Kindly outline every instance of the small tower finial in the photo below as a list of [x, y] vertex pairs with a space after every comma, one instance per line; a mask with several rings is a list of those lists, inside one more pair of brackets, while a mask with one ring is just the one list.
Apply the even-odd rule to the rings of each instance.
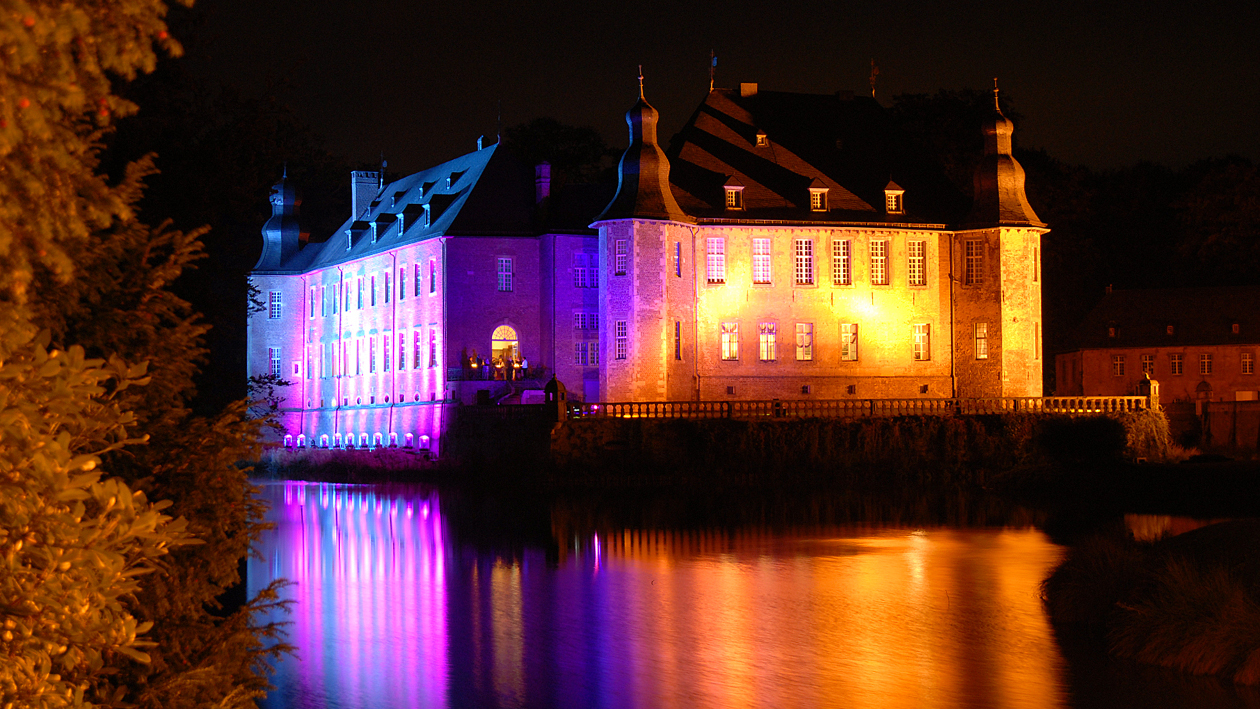
[[993, 96], [994, 94], [995, 109], [1000, 111], [1000, 106], [998, 100], [999, 93], [998, 84], [998, 78], [994, 77], [993, 82], [994, 80]]
[[869, 80], [871, 91], [871, 97], [875, 98], [876, 83], [880, 70], [873, 57], [870, 61], [871, 70]]
[[287, 160], [283, 162], [283, 167], [282, 180], [287, 180]]
[[642, 69], [642, 65], [639, 65], [639, 72], [638, 77], [640, 89], [640, 99], [644, 99], [644, 94], [643, 81], [644, 79]]
[[710, 55], [711, 63], [709, 70], [710, 78], [710, 83], [709, 90], [711, 93], [714, 89], [715, 79], [715, 71], [717, 64], [717, 58], [715, 52], [711, 49]]

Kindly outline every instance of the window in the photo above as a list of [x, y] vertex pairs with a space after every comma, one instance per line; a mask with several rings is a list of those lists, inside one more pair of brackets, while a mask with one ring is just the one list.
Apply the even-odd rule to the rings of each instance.
[[588, 361], [588, 347], [586, 342], [581, 342], [579, 343], [575, 343], [574, 358], [574, 365], [587, 365]]
[[964, 269], [964, 285], [981, 285], [984, 279], [983, 242], [979, 240], [966, 240], [964, 246], [964, 254], [965, 258]]
[[1140, 356], [1142, 370], [1143, 374], [1153, 377], [1155, 376], [1155, 356], [1151, 354], [1144, 354]]
[[398, 290], [398, 300], [404, 300], [407, 290], [406, 278], [407, 268], [405, 265], [399, 267], [397, 278]]
[[987, 328], [987, 322], [978, 322], [973, 324], [974, 343], [975, 359], [979, 360], [988, 359]]
[[858, 361], [858, 324], [854, 323], [841, 323], [840, 327], [841, 345], [841, 361]]
[[384, 302], [389, 304], [392, 293], [390, 278], [390, 271], [385, 271], [383, 275], [384, 280], [383, 287]]
[[357, 376], [362, 374], [363, 354], [363, 345], [362, 338], [356, 338], [354, 342], [355, 346], [355, 375]]
[[1199, 358], [1200, 370], [1200, 375], [1208, 375], [1212, 374], [1213, 364], [1213, 355], [1209, 353], [1202, 353]]
[[723, 322], [721, 325], [721, 336], [722, 358], [724, 360], [731, 361], [738, 360], [739, 340], [739, 327], [737, 322]]
[[406, 367], [406, 332], [398, 332], [398, 344], [397, 363], [399, 371], [405, 371]]
[[309, 308], [310, 312], [309, 316], [311, 319], [315, 318], [317, 299], [317, 291], [316, 287], [312, 287], [309, 289], [310, 293], [310, 301]]
[[886, 192], [886, 210], [888, 214], [902, 214], [904, 210], [903, 194], [895, 192]]
[[681, 321], [676, 320], [674, 324], [674, 358], [679, 361], [682, 360], [681, 353]]
[[432, 294], [436, 293], [437, 287], [437, 270], [436, 266], [437, 264], [436, 259], [430, 259], [428, 263], [429, 269], [429, 288], [428, 292]]
[[811, 211], [824, 212], [828, 210], [827, 201], [827, 191], [822, 189], [810, 189], [810, 205]]
[[628, 270], [628, 259], [629, 253], [628, 240], [623, 239], [615, 240], [615, 249], [614, 251], [615, 263], [614, 275], [623, 276], [627, 274]]
[[429, 355], [428, 368], [434, 368], [438, 367], [438, 334], [436, 324], [429, 325]]
[[356, 308], [361, 310], [364, 306], [364, 281], [363, 277], [359, 277], [356, 279], [357, 297]]
[[832, 263], [833, 285], [851, 285], [851, 242], [847, 240], [837, 240], [832, 242]]
[[1042, 336], [1041, 323], [1038, 321], [1033, 321], [1033, 354], [1034, 360], [1041, 360], [1041, 344]]
[[930, 360], [930, 324], [912, 324], [913, 350], [913, 359], [916, 361], [926, 361]]
[[390, 361], [390, 335], [386, 334], [381, 337], [382, 370], [383, 372], [387, 372], [391, 370]]
[[1179, 376], [1183, 374], [1183, 355], [1179, 353], [1174, 353], [1169, 355], [1170, 365], [1170, 374], [1173, 375]]
[[1032, 279], [1034, 283], [1039, 282], [1040, 269], [1039, 252], [1039, 248], [1035, 246], [1033, 248], [1033, 270]]
[[414, 295], [417, 297], [421, 296], [422, 292], [422, 279], [421, 264], [415, 264], [414, 269]]
[[370, 289], [369, 302], [370, 306], [374, 307], [378, 304], [376, 302], [377, 296], [376, 281], [376, 277], [372, 276], [370, 280]]
[[870, 253], [871, 283], [874, 285], [889, 285], [889, 276], [887, 266], [887, 240], [874, 240], [870, 242]]
[[413, 337], [413, 369], [418, 370], [422, 368], [422, 328], [416, 328]]
[[588, 278], [588, 255], [584, 253], [573, 253], [573, 286], [576, 288], [583, 288], [594, 287], [598, 284], [592, 284]]
[[269, 359], [269, 371], [271, 375], [278, 377], [281, 375], [281, 350], [277, 347], [268, 347]]
[[681, 242], [674, 242], [674, 271], [676, 277], [681, 277], [682, 273], [682, 246]]
[[753, 238], [753, 284], [771, 284], [771, 246], [769, 238]]
[[813, 241], [809, 239], [795, 239], [795, 281], [797, 286], [810, 286], [814, 285]]
[[1125, 376], [1125, 355], [1112, 355], [1112, 370], [1113, 376]]
[[756, 135], [756, 147], [769, 147], [768, 138], [767, 134], [762, 131], [758, 131]]
[[1246, 375], [1254, 375], [1254, 354], [1249, 352], [1243, 352], [1241, 355], [1241, 374]]
[[706, 260], [707, 280], [708, 284], [724, 284], [726, 271], [725, 254], [725, 239], [720, 237], [706, 238]]
[[589, 365], [593, 366], [598, 365], [598, 343], [594, 342], [584, 342], [580, 343], [575, 343], [575, 359], [574, 363], [578, 365]]
[[282, 314], [281, 291], [270, 291], [269, 296], [269, 319], [280, 319]]
[[347, 281], [343, 281], [342, 286], [344, 293], [344, 298], [343, 311], [348, 312], [351, 306], [352, 288], [351, 283]]
[[727, 187], [725, 190], [725, 205], [727, 210], [743, 210], [742, 188], [735, 188]]
[[512, 258], [508, 257], [501, 257], [497, 258], [498, 292], [511, 292], [513, 289], [513, 283]]
[[758, 332], [759, 338], [759, 359], [764, 362], [775, 361], [777, 358], [777, 323], [771, 322], [763, 322], [759, 324]]
[[908, 246], [907, 278], [910, 286], [926, 286], [926, 241], [909, 241]]
[[619, 360], [623, 360], [627, 359], [628, 353], [628, 330], [627, 321], [621, 320], [615, 322], [615, 359]]
[[321, 286], [320, 291], [320, 311], [321, 317], [326, 317], [328, 313], [328, 309], [327, 286]]
[[574, 330], [598, 330], [598, 313], [578, 312], [574, 312]]
[[813, 323], [796, 323], [796, 361], [812, 361], [813, 333]]

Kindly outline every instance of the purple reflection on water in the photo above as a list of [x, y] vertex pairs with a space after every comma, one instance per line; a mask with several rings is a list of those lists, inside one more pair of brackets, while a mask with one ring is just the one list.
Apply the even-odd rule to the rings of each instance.
[[[266, 703], [269, 707], [448, 707], [445, 557], [442, 522], [434, 493], [336, 485], [291, 482], [263, 487], [263, 496], [273, 505], [268, 518], [277, 526], [263, 535], [256, 547], [262, 559], [250, 559], [249, 584], [251, 595], [278, 577], [295, 582], [283, 595], [292, 602], [290, 616], [277, 615], [270, 620], [291, 620], [289, 641], [298, 647], [298, 655], [282, 662], [272, 680], [277, 687]], [[414, 503], [432, 514], [411, 515]]]

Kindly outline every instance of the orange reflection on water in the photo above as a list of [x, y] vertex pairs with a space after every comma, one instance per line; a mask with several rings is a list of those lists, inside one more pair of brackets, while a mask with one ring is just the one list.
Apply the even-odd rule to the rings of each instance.
[[617, 579], [602, 621], [623, 639], [634, 685], [627, 706], [827, 706], [942, 707], [972, 704], [1013, 707], [1063, 707], [1062, 664], [1038, 596], [1039, 584], [1061, 557], [1060, 551], [1036, 530], [870, 529], [828, 530], [794, 536], [753, 531], [736, 533], [624, 531], [606, 536], [599, 575]]

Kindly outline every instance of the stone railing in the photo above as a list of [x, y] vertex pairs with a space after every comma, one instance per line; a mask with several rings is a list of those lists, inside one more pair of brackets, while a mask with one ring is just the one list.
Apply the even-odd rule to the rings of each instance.
[[914, 415], [939, 415], [943, 416], [1009, 413], [1051, 413], [1077, 415], [1112, 413], [1150, 408], [1150, 399], [1144, 396], [1082, 396], [1078, 397], [1011, 397], [976, 399], [935, 399], [929, 398], [887, 399], [729, 401], [616, 402], [575, 404], [570, 406], [569, 416], [575, 418], [687, 418], [691, 419], [714, 418], [857, 418]]

